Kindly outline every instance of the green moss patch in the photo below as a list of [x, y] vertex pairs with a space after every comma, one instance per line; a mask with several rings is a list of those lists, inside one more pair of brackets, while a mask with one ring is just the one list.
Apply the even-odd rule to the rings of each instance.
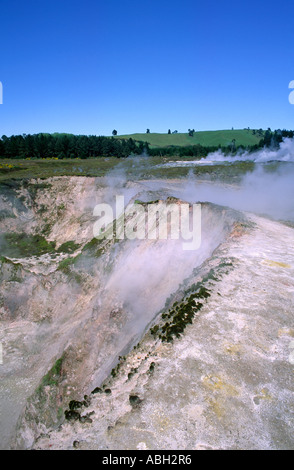
[[[162, 342], [172, 342], [174, 338], [179, 338], [184, 331], [187, 325], [193, 323], [193, 320], [198, 311], [203, 307], [204, 303], [211, 295], [210, 285], [220, 279], [223, 275], [228, 274], [233, 267], [233, 261], [222, 259], [217, 267], [209, 270], [200, 282], [192, 284], [189, 288], [185, 290], [183, 298], [180, 302], [175, 302], [170, 309], [162, 314], [159, 324], [154, 325], [150, 330], [150, 332], [154, 337], [158, 337]], [[169, 298], [169, 303], [172, 301]]]
[[78, 249], [80, 245], [75, 243], [74, 241], [68, 241], [64, 243], [57, 249], [58, 254], [59, 253], [67, 253], [69, 254], [73, 253]]
[[49, 242], [41, 235], [31, 235], [24, 233], [6, 233], [2, 235], [2, 255], [12, 257], [23, 257], [38, 256], [42, 255], [46, 253], [51, 253], [55, 252], [55, 242]]
[[57, 386], [60, 380], [62, 370], [63, 358], [64, 357], [62, 357], [57, 360], [53, 366], [45, 376], [43, 377], [39, 388], [41, 388], [47, 386]]

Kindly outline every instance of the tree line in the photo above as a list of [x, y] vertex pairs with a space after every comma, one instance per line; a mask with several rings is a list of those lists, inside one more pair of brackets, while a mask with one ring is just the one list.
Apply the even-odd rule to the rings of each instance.
[[187, 156], [200, 157], [205, 157], [212, 151], [221, 150], [224, 154], [233, 153], [241, 150], [254, 151], [264, 147], [277, 148], [285, 137], [294, 138], [294, 131], [280, 130], [271, 131], [271, 128], [264, 131], [255, 131], [261, 138], [258, 144], [249, 146], [240, 145], [233, 139], [231, 143], [226, 146], [203, 146], [199, 144], [187, 146], [168, 146], [151, 148], [147, 142], [137, 141], [131, 138], [127, 139], [120, 139], [112, 137], [76, 135], [68, 134], [54, 134], [14, 135], [10, 137], [3, 135], [0, 141], [0, 158], [56, 158], [60, 159], [69, 158], [79, 158], [84, 159], [92, 157], [110, 157], [125, 158], [131, 155], [170, 156], [176, 156], [183, 157]]
[[60, 159], [69, 158], [79, 158], [84, 159], [92, 157], [108, 157], [112, 156], [120, 158], [124, 158], [130, 155], [139, 155], [149, 150], [148, 144], [143, 142], [136, 142], [131, 138], [122, 140], [111, 137], [62, 134], [45, 134], [42, 133], [33, 135], [15, 135], [8, 137], [4, 135], [0, 140], [0, 158], [56, 158]]

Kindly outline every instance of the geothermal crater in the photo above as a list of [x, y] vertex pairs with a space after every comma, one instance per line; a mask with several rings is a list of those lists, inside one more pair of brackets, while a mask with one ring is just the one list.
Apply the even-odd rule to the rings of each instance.
[[0, 341], [3, 347], [0, 396], [1, 408], [0, 446], [4, 448], [160, 449], [235, 448], [293, 448], [293, 384], [291, 377], [293, 366], [289, 359], [291, 339], [294, 335], [293, 306], [294, 230], [279, 222], [219, 205], [201, 201], [201, 246], [198, 250], [184, 251], [181, 240], [117, 239], [96, 240], [92, 233], [96, 219], [92, 211], [97, 204], [107, 202], [113, 205], [115, 194], [123, 194], [127, 205], [168, 203], [170, 196], [173, 203], [200, 202], [180, 189], [188, 187], [179, 180], [115, 180], [110, 183], [107, 178], [59, 177], [10, 183], [2, 185], [0, 198], [1, 262], [0, 314], [1, 318]]

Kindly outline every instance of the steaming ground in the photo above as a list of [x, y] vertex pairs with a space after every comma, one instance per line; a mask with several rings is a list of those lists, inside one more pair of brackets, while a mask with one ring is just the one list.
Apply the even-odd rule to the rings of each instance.
[[242, 211], [250, 212], [270, 217], [276, 220], [294, 222], [294, 163], [284, 163], [277, 166], [274, 170], [262, 164], [256, 164], [254, 170], [246, 174], [238, 184], [234, 184], [202, 181], [195, 177], [191, 170], [184, 184], [180, 181], [173, 182], [169, 181], [147, 182], [147, 187], [158, 190], [166, 188], [173, 196], [178, 197], [190, 202], [197, 201], [206, 201], [230, 207]]
[[[190, 168], [188, 183], [176, 190], [175, 194], [181, 194], [185, 200], [192, 201], [198, 200], [212, 202], [231, 207], [243, 211], [247, 211], [271, 217], [277, 220], [294, 222], [294, 184], [294, 139], [285, 138], [278, 149], [264, 149], [251, 153], [246, 152], [240, 153], [236, 156], [226, 156], [220, 151], [209, 154], [207, 158], [194, 161], [182, 161], [166, 163], [162, 167], [179, 167], [184, 166]], [[255, 162], [254, 170], [247, 173], [237, 185], [211, 185], [204, 182], [199, 182], [193, 175], [193, 168], [202, 165], [235, 165], [239, 162]]]
[[[29, 185], [9, 186], [1, 192], [0, 205], [1, 214], [0, 227], [2, 233], [43, 234], [47, 241], [57, 242], [54, 252], [33, 256], [11, 256], [7, 242], [2, 243], [0, 305], [1, 326], [0, 337], [3, 347], [0, 394], [1, 408], [0, 448], [72, 448], [73, 442], [78, 440], [80, 448], [293, 448], [293, 383], [291, 379], [293, 368], [289, 360], [291, 339], [293, 335], [293, 296], [294, 230], [276, 221], [294, 222], [293, 201], [293, 164], [287, 159], [293, 143], [285, 142], [277, 163], [259, 163], [237, 183], [199, 179], [190, 171], [187, 178], [159, 179], [142, 177], [148, 167], [148, 159], [131, 159], [120, 164], [104, 178], [65, 177], [33, 182]], [[202, 205], [202, 246], [197, 252], [183, 252], [180, 241], [125, 240], [97, 247], [93, 242], [94, 206], [105, 201], [115, 207], [116, 194], [124, 195], [126, 204], [137, 199], [148, 202], [173, 196], [187, 202], [209, 201]], [[167, 344], [150, 335], [149, 329], [175, 300], [181, 301], [185, 292], [207, 277], [207, 273], [221, 268], [222, 276], [216, 274], [208, 284], [211, 296], [181, 337]], [[84, 414], [94, 412], [83, 422], [64, 424], [59, 432], [54, 431], [64, 420], [64, 412], [71, 400], [81, 400], [85, 394], [92, 397], [89, 407], [82, 410]], [[103, 385], [112, 389], [112, 395], [91, 395], [91, 390]], [[127, 356], [118, 375], [112, 378], [109, 373], [123, 355]], [[75, 244], [72, 251], [58, 251], [58, 247], [69, 241]], [[138, 396], [138, 407], [130, 404], [129, 395]], [[156, 364], [155, 372], [150, 373], [151, 362]], [[138, 341], [143, 343], [133, 350]]]
[[174, 165], [174, 166], [189, 165], [195, 165], [200, 164], [207, 165], [219, 163], [235, 163], [238, 161], [251, 161], [257, 163], [279, 162], [290, 163], [294, 163], [294, 139], [288, 138], [284, 138], [280, 144], [278, 149], [276, 148], [271, 149], [269, 148], [264, 148], [254, 152], [240, 151], [235, 155], [226, 155], [220, 151], [213, 152], [208, 155], [207, 158], [203, 158], [199, 160], [187, 162], [181, 161], [166, 164], [169, 166]]

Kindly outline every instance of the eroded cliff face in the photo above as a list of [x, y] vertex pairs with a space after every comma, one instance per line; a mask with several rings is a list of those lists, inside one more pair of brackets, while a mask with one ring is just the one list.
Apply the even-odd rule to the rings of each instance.
[[[201, 250], [183, 251], [181, 240], [113, 240], [97, 241], [93, 234], [94, 217], [93, 208], [101, 202], [113, 204], [115, 195], [124, 195], [126, 205], [137, 200], [148, 201], [166, 200], [171, 191], [164, 184], [155, 190], [150, 183], [103, 178], [63, 177], [45, 180], [24, 181], [20, 184], [11, 182], [2, 188], [0, 197], [1, 263], [0, 312], [1, 319], [0, 340], [3, 346], [3, 363], [1, 367], [1, 390], [0, 394], [2, 421], [0, 440], [2, 447], [30, 448], [39, 436], [63, 423], [70, 401], [79, 399], [104, 383], [119, 363], [119, 357], [127, 355], [161, 314], [176, 301], [182, 301], [189, 286], [192, 294], [201, 277], [198, 272], [203, 264], [237, 227], [246, 226], [246, 217], [237, 212], [209, 204], [202, 204], [202, 237]], [[162, 336], [169, 341], [168, 331], [163, 331]]]

